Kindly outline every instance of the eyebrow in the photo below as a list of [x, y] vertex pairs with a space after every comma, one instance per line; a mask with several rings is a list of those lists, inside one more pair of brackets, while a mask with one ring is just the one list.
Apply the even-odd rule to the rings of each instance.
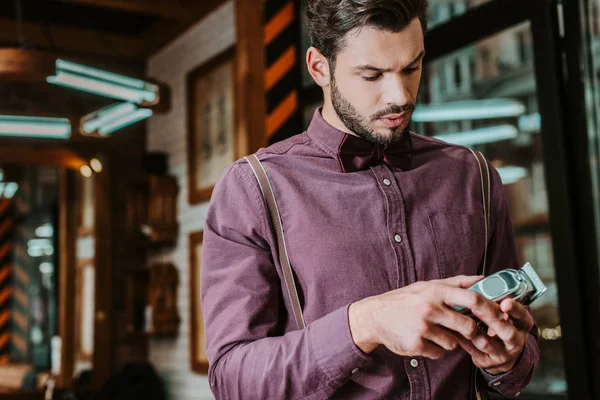
[[[354, 67], [355, 71], [360, 72], [370, 71], [382, 73], [389, 72], [393, 70], [391, 69], [380, 68], [370, 65], [360, 65], [362, 66]], [[408, 64], [407, 68], [414, 64], [418, 62], [424, 57], [426, 53], [424, 49], [410, 64]]]

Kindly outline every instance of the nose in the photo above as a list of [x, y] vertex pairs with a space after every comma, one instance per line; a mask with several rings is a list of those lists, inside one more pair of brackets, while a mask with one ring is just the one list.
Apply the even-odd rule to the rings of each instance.
[[405, 82], [402, 76], [394, 74], [395, 75], [390, 75], [389, 80], [385, 82], [383, 95], [382, 96], [382, 102], [387, 105], [399, 105], [399, 106], [411, 103], [411, 98], [410, 94], [408, 90], [408, 82]]

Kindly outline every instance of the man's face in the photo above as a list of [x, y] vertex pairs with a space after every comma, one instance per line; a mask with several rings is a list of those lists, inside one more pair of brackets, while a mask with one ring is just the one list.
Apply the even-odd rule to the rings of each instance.
[[349, 130], [368, 141], [381, 144], [387, 144], [397, 141], [407, 129], [415, 105], [422, 72], [422, 60], [425, 53], [423, 35], [420, 21], [416, 18], [403, 30], [395, 33], [367, 27], [348, 33], [341, 49], [337, 54], [334, 71], [330, 71], [330, 90], [331, 102], [338, 117]]

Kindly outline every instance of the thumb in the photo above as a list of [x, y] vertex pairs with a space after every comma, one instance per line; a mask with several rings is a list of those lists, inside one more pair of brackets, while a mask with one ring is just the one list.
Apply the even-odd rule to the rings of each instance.
[[457, 276], [440, 280], [439, 282], [447, 285], [459, 288], [468, 288], [485, 277], [481, 275], [473, 276], [460, 275]]

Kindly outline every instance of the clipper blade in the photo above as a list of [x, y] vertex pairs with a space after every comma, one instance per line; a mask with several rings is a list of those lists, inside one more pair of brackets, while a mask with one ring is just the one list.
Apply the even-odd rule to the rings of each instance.
[[527, 262], [520, 270], [529, 280], [533, 286], [535, 292], [530, 295], [528, 303], [531, 303], [542, 295], [546, 292], [547, 288], [541, 280], [529, 262]]

